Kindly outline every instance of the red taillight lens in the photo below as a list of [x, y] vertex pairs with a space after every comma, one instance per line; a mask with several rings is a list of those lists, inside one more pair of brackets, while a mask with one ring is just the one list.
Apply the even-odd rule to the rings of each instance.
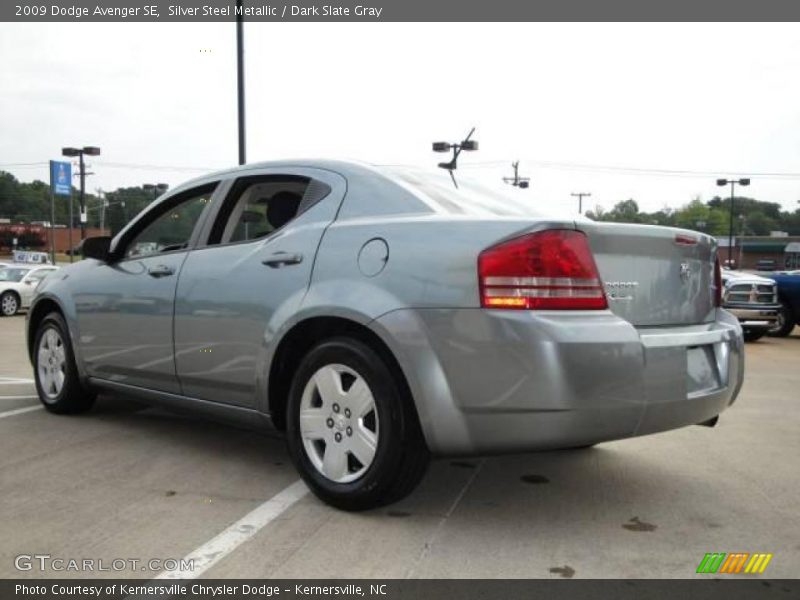
[[721, 272], [721, 267], [718, 255], [715, 259], [714, 272], [714, 305], [718, 307], [722, 306], [722, 288], [723, 288]]
[[485, 308], [563, 310], [602, 309], [608, 308], [602, 283], [585, 234], [574, 230], [547, 230], [521, 236], [485, 250], [479, 255], [478, 268], [481, 306]]

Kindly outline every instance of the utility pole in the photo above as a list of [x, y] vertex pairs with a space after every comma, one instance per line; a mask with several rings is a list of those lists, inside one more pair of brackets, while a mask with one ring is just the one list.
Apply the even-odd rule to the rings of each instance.
[[519, 177], [519, 162], [518, 160], [512, 163], [512, 167], [514, 171], [514, 177], [503, 177], [503, 181], [513, 186], [518, 187], [522, 189], [529, 188], [530, 178], [526, 177]]
[[238, 116], [238, 160], [240, 165], [246, 164], [245, 100], [244, 95], [245, 86], [244, 77], [244, 60], [243, 21], [242, 0], [236, 0], [236, 27], [237, 49], [237, 94]]
[[571, 193], [571, 196], [576, 197], [578, 198], [579, 204], [579, 214], [582, 214], [582, 202], [584, 197], [591, 197], [591, 193], [580, 192], [578, 193]]

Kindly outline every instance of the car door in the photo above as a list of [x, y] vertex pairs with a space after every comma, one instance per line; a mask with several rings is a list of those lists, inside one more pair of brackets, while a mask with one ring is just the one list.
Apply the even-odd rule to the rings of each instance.
[[267, 352], [274, 334], [293, 317], [308, 287], [316, 251], [325, 229], [334, 219], [345, 193], [345, 179], [329, 171], [310, 169], [269, 169], [237, 178], [216, 214], [206, 224], [205, 241], [187, 259], [178, 284], [175, 323], [176, 363], [183, 394], [195, 398], [249, 407], [256, 406], [256, 398], [265, 398]]
[[180, 393], [174, 363], [173, 315], [176, 285], [182, 266], [210, 209], [217, 183], [211, 183], [183, 191], [161, 201], [141, 215], [121, 236], [112, 249], [112, 259], [107, 263], [87, 264], [76, 278], [74, 296], [78, 321], [80, 349], [88, 374], [93, 377], [160, 391]]

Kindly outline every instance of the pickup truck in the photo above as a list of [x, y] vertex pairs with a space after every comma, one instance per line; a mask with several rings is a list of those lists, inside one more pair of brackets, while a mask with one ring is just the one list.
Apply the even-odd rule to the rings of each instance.
[[775, 281], [761, 276], [742, 272], [722, 269], [723, 291], [722, 295], [723, 307], [737, 317], [742, 327], [745, 341], [750, 342], [755, 341], [761, 338], [777, 326], [779, 318], [778, 314], [781, 306], [778, 300], [777, 287]]
[[775, 337], [786, 337], [791, 333], [796, 324], [800, 323], [800, 270], [793, 271], [781, 271], [769, 274], [769, 278], [775, 281], [777, 285], [779, 305], [778, 318], [774, 327], [769, 330], [768, 335]]

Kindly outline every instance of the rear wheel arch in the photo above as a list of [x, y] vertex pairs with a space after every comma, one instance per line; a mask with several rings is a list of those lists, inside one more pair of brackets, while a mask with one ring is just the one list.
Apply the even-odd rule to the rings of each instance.
[[270, 367], [268, 382], [268, 404], [271, 419], [276, 428], [282, 431], [286, 431], [286, 412], [291, 385], [295, 374], [303, 359], [310, 350], [322, 341], [336, 337], [351, 337], [364, 343], [377, 353], [387, 366], [398, 384], [406, 393], [408, 398], [413, 398], [407, 379], [399, 363], [389, 347], [378, 334], [368, 327], [351, 319], [339, 317], [311, 317], [296, 324], [283, 336], [273, 356]]

